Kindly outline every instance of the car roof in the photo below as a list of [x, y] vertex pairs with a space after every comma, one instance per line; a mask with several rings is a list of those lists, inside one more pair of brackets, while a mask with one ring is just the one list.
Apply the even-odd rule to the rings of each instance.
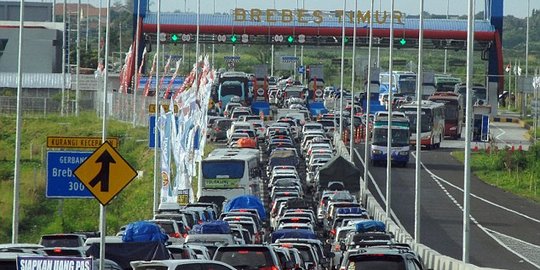
[[181, 265], [194, 264], [219, 264], [231, 269], [235, 269], [233, 267], [225, 263], [218, 261], [211, 260], [193, 259], [183, 259], [179, 260], [165, 260], [143, 261], [133, 261], [129, 264], [134, 268], [138, 266], [162, 266], [173, 267]]

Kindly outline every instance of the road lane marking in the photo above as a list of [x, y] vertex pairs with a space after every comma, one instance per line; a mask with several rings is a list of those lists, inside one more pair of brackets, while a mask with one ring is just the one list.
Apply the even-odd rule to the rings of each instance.
[[[539, 247], [533, 244], [493, 230], [487, 228], [482, 225], [471, 215], [468, 216], [476, 226], [483, 231], [491, 238], [504, 248], [511, 252], [522, 259], [535, 267], [540, 268], [540, 264], [535, 263], [530, 259], [519, 253], [494, 235], [495, 234], [513, 239], [518, 240], [523, 244], [530, 246]], [[435, 174], [428, 169], [425, 164], [421, 162], [421, 166], [427, 171], [430, 176], [457, 207], [463, 212], [463, 207], [449, 192], [446, 187], [443, 186], [442, 182], [462, 192], [462, 189], [452, 184], [440, 177]], [[482, 198], [478, 196], [471, 193], [471, 196], [475, 198], [502, 209], [521, 216], [525, 218], [536, 222], [540, 222], [540, 221], [534, 218], [497, 204]], [[412, 155], [416, 159], [415, 153], [413, 151]]]
[[[378, 194], [383, 200], [385, 202], [386, 202], [386, 198], [383, 195], [381, 190], [375, 181], [370, 171], [368, 171], [368, 175], [376, 190]], [[404, 230], [406, 229], [404, 227], [396, 215], [394, 211], [391, 211], [391, 215], [394, 221], [398, 226]], [[355, 152], [365, 170], [365, 163], [361, 156], [358, 152], [357, 149], [354, 149]], [[365, 178], [364, 181], [366, 181]]]

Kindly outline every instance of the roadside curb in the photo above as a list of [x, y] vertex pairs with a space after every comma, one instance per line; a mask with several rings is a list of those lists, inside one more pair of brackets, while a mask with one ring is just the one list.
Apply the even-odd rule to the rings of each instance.
[[494, 122], [498, 122], [515, 123], [520, 123], [521, 120], [519, 118], [511, 117], [493, 117], [492, 120]]
[[[513, 117], [492, 117], [491, 121], [496, 122], [512, 123], [516, 123], [520, 125], [520, 127], [527, 129], [527, 131], [531, 131], [533, 127], [529, 124], [519, 118]], [[527, 141], [532, 142], [533, 142], [533, 139], [529, 132], [527, 132], [524, 136]]]

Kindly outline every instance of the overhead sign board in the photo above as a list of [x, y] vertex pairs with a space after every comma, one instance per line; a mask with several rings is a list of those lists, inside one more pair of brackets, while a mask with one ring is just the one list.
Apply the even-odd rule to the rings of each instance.
[[137, 171], [106, 141], [88, 157], [74, 172], [75, 175], [86, 187], [102, 205], [106, 205], [124, 188], [137, 176]]
[[[77, 148], [90, 149], [94, 149], [98, 147], [102, 144], [102, 137], [86, 137], [52, 136], [47, 136], [47, 148]], [[106, 139], [114, 148], [118, 148], [119, 144], [119, 139], [115, 137], [110, 137]]]
[[47, 171], [46, 194], [46, 198], [93, 198], [93, 197], [89, 190], [77, 179], [73, 173], [76, 168], [81, 164], [93, 153], [89, 151], [84, 152], [82, 151], [49, 151], [47, 154]]
[[[172, 76], [160, 77], [162, 78], [156, 79], [156, 76], [153, 76], [150, 83], [149, 88], [151, 89], [155, 89], [156, 87], [156, 82], [161, 82], [162, 79], [162, 87], [167, 87], [171, 82]], [[177, 76], [172, 83], [171, 88], [173, 89], [177, 89], [183, 85], [185, 78], [182, 76]], [[149, 77], [143, 76], [145, 77], [140, 77], [139, 80], [138, 89], [141, 90], [145, 88], [146, 84], [148, 84], [148, 81]]]
[[235, 62], [239, 62], [240, 60], [240, 56], [224, 56], [224, 61], [228, 63], [233, 62], [233, 63]]
[[294, 56], [281, 56], [281, 62], [286, 63], [295, 63], [299, 61], [298, 57]]

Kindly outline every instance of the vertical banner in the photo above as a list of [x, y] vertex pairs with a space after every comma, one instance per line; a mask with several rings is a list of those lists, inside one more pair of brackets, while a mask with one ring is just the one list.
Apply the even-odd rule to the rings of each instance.
[[161, 198], [161, 202], [169, 202], [174, 201], [173, 192], [170, 176], [170, 146], [172, 114], [172, 111], [165, 112], [162, 106], [160, 106], [161, 113], [158, 122], [158, 126], [160, 134], [161, 148], [161, 177], [162, 181]]

